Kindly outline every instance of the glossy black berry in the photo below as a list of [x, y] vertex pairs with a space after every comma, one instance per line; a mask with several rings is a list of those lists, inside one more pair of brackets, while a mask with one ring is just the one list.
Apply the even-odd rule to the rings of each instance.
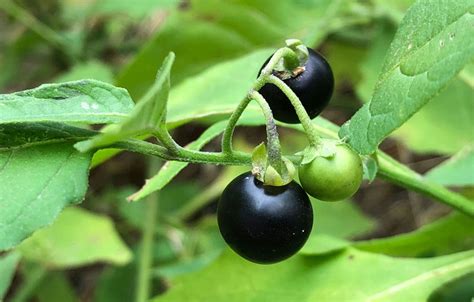
[[308, 238], [312, 228], [313, 220], [312, 206], [305, 191], [294, 181], [287, 185], [278, 187], [264, 185], [249, 172], [236, 177], [225, 189], [218, 204], [218, 222], [220, 231], [224, 239], [231, 248], [241, 256], [253, 262], [264, 264], [274, 263], [288, 258], [296, 253], [304, 244]]
[[[300, 99], [310, 118], [314, 118], [319, 115], [329, 102], [333, 92], [334, 86], [334, 77], [330, 66], [326, 60], [318, 53], [308, 48], [309, 54], [308, 60], [304, 66], [305, 70], [296, 76], [283, 80]], [[265, 84], [259, 91], [267, 101], [273, 113], [275, 119], [287, 123], [299, 123], [298, 117], [294, 108], [283, 92], [281, 92], [274, 84]], [[268, 62], [270, 57], [261, 68], [262, 69]]]

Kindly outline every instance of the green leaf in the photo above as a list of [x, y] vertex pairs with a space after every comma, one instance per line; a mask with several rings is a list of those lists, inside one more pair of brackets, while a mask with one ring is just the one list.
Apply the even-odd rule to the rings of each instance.
[[74, 289], [68, 280], [63, 272], [49, 272], [46, 278], [42, 280], [38, 287], [35, 291], [35, 295], [38, 302], [49, 302], [53, 301], [70, 302], [79, 302], [79, 299], [76, 295]]
[[56, 123], [48, 123], [43, 123], [8, 124], [0, 124], [0, 151], [7, 151], [11, 148], [24, 148], [54, 143], [73, 142], [83, 140], [97, 134], [97, 132], [86, 129], [70, 126], [66, 124]]
[[92, 79], [108, 83], [113, 83], [113, 74], [110, 67], [99, 61], [89, 61], [81, 64], [75, 65], [71, 69], [66, 72], [55, 78], [55, 82], [59, 83], [63, 82], [76, 81], [83, 79]]
[[0, 95], [0, 124], [10, 123], [43, 122], [75, 122], [92, 124], [105, 123], [115, 123], [123, 120], [132, 109], [134, 104], [126, 90], [108, 84], [93, 80], [83, 80], [79, 81], [57, 84], [45, 84], [33, 89], [9, 94]]
[[[333, 29], [333, 22], [340, 26], [340, 22], [335, 17], [340, 15], [345, 7], [346, 1], [319, 0], [315, 1], [299, 1], [285, 0], [276, 2], [271, 0], [255, 1], [240, 0], [234, 1], [199, 0], [191, 1], [188, 9], [171, 14], [157, 32], [119, 76], [118, 81], [119, 86], [127, 88], [133, 97], [140, 97], [151, 84], [151, 79], [154, 73], [153, 66], [159, 62], [170, 51], [174, 51], [178, 57], [171, 80], [176, 84], [189, 77], [193, 76], [216, 64], [237, 58], [261, 48], [282, 45], [286, 37], [301, 38], [309, 45], [316, 46], [327, 33]], [[242, 71], [249, 67], [259, 68], [266, 58], [257, 64], [246, 66]], [[241, 73], [234, 73], [234, 79], [238, 79]]]
[[157, 129], [166, 117], [166, 106], [168, 99], [168, 95], [170, 87], [170, 73], [175, 57], [174, 53], [170, 53], [165, 59], [157, 74], [156, 81], [144, 97], [133, 110], [128, 117], [115, 127], [107, 129], [104, 133], [97, 136], [89, 140], [77, 143], [74, 147], [83, 152], [99, 147], [107, 145], [122, 139], [150, 133]]
[[324, 254], [339, 251], [351, 245], [350, 241], [345, 240], [340, 238], [324, 234], [318, 234], [310, 236], [308, 240], [299, 253], [306, 255], [313, 255]]
[[[180, 162], [174, 161], [172, 162], [167, 162], [164, 164], [156, 175], [146, 181], [145, 185], [138, 191], [130, 196], [128, 199], [131, 201], [137, 201], [149, 195], [154, 192], [162, 189], [166, 185], [182, 170], [189, 164], [185, 162]], [[187, 148], [194, 150], [199, 150], [212, 140], [214, 138], [223, 132], [226, 126], [226, 122], [224, 121], [215, 124], [202, 133], [200, 137], [196, 140], [188, 145]]]
[[[229, 115], [233, 112], [240, 101], [244, 98], [255, 81], [261, 64], [270, 56], [273, 50], [267, 49], [251, 53], [238, 59], [222, 63], [210, 68], [196, 76], [188, 79], [177, 86], [171, 91], [168, 111], [167, 122], [174, 124], [180, 124], [201, 117], [219, 114], [225, 114]], [[259, 112], [258, 106], [250, 106], [249, 109]]]
[[474, 146], [468, 146], [451, 158], [427, 172], [425, 176], [428, 180], [446, 186], [470, 186], [474, 185]]
[[[474, 112], [471, 101], [472, 89], [469, 85], [469, 66], [474, 64], [470, 64], [462, 70], [458, 77], [448, 84], [447, 88], [421, 109], [398, 129], [391, 134], [405, 144], [412, 150], [421, 153], [432, 153], [453, 154], [469, 143], [474, 142], [474, 131], [459, 131], [459, 129], [469, 129], [474, 118]], [[362, 79], [356, 86], [358, 94], [364, 102], [368, 102], [377, 80], [377, 75], [382, 67], [383, 56], [389, 47], [394, 34], [392, 28], [386, 26], [381, 29], [370, 48], [367, 56], [360, 65], [362, 73]], [[428, 133], [437, 133], [436, 136], [426, 134]], [[466, 74], [465, 78], [461, 78], [461, 74]]]
[[324, 202], [311, 198], [315, 218], [312, 235], [324, 234], [340, 238], [350, 238], [368, 233], [373, 230], [375, 226], [375, 222], [361, 213], [352, 201], [348, 200], [333, 202]]
[[[437, 1], [431, 0], [419, 0], [410, 8], [400, 26], [388, 52], [372, 100], [362, 108], [341, 128], [340, 137], [347, 137], [351, 145], [359, 152], [363, 154], [369, 154], [374, 152], [381, 141], [394, 130], [399, 127], [439, 92], [467, 63], [473, 59], [474, 47], [474, 28], [470, 25], [474, 16], [469, 12], [473, 9], [469, 0], [456, 1], [452, 0]], [[425, 9], [430, 6], [430, 10]]]
[[70, 207], [64, 210], [52, 226], [38, 231], [16, 248], [22, 255], [26, 259], [40, 263], [47, 267], [54, 268], [68, 268], [86, 265], [97, 262], [105, 262], [120, 265], [128, 263], [131, 259], [131, 252], [120, 238], [114, 228], [113, 222], [110, 218], [91, 213], [79, 208]]
[[[393, 133], [396, 138], [403, 141], [410, 149], [419, 153], [430, 153], [453, 154], [459, 151], [467, 144], [474, 144], [474, 131], [470, 131], [474, 117], [473, 94], [473, 89], [458, 77], [449, 84], [447, 88], [412, 117], [399, 129]], [[436, 135], [429, 135], [429, 133], [436, 133]]]
[[63, 208], [68, 205], [80, 202], [84, 197], [87, 187], [88, 169], [91, 157], [91, 153], [79, 153], [68, 143], [51, 144], [11, 149], [0, 149], [0, 209], [0, 251], [12, 248], [36, 230], [51, 224]]
[[371, 182], [376, 178], [378, 170], [378, 164], [375, 158], [371, 156], [367, 156], [363, 157], [363, 166], [364, 178]]
[[250, 51], [249, 43], [230, 30], [224, 29], [202, 19], [194, 18], [190, 15], [176, 13], [170, 15], [155, 36], [147, 43], [133, 60], [118, 76], [117, 84], [127, 89], [133, 97], [137, 99], [142, 96], [153, 83], [153, 79], [156, 67], [163, 58], [171, 51], [175, 52], [178, 59], [175, 65], [172, 80], [174, 84], [178, 83], [186, 77], [195, 74], [216, 63], [233, 57], [237, 54], [241, 54]]
[[[249, 302], [254, 301], [318, 301], [322, 302], [345, 301], [425, 301], [431, 292], [440, 285], [474, 269], [474, 251], [428, 259], [400, 259], [348, 249], [344, 252], [322, 256], [295, 256], [286, 261], [273, 265], [266, 266], [253, 264], [241, 258], [229, 250], [210, 266], [201, 271], [177, 278], [168, 292], [152, 300], [157, 302], [170, 301], [188, 301], [192, 302], [207, 301]], [[221, 279], [226, 276], [225, 282]]]
[[132, 6], [126, 1], [106, 0], [99, 0], [94, 6], [94, 14], [126, 14], [129, 16], [136, 18], [143, 18], [150, 15], [155, 11], [159, 9], [166, 9], [173, 8], [179, 4], [180, 0], [162, 0], [158, 1], [154, 0], [135, 0]]
[[472, 300], [474, 296], [474, 286], [473, 288], [474, 280], [474, 271], [444, 284], [433, 292], [428, 298], [428, 302], [440, 302], [463, 301], [467, 301]]
[[14, 276], [16, 269], [18, 263], [20, 259], [19, 253], [11, 253], [0, 257], [0, 301], [3, 301], [4, 296], [6, 293]]
[[428, 257], [446, 254], [474, 248], [474, 219], [460, 214], [453, 214], [449, 216], [422, 227], [419, 229], [410, 233], [395, 236], [381, 239], [374, 239], [355, 243], [354, 246], [359, 249], [377, 253], [382, 253], [393, 256], [412, 257]]

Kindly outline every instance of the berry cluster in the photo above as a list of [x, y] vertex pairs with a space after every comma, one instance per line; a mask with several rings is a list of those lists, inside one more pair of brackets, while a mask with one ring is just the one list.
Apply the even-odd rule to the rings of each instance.
[[[236, 177], [223, 191], [218, 207], [218, 223], [223, 238], [236, 253], [253, 262], [265, 264], [274, 263], [288, 258], [295, 254], [307, 241], [313, 226], [313, 211], [308, 194], [320, 200], [331, 201], [346, 199], [356, 192], [362, 182], [362, 163], [360, 157], [346, 144], [339, 142], [334, 144], [334, 152], [329, 156], [315, 156], [310, 162], [299, 165], [298, 172], [301, 186], [294, 181], [281, 186], [267, 185], [249, 172]], [[328, 104], [334, 90], [334, 79], [330, 64], [318, 53], [308, 48], [308, 56], [303, 66], [299, 66], [287, 76], [282, 77], [279, 71], [273, 69], [273, 75], [279, 76], [298, 97], [311, 120], [319, 115]], [[275, 85], [267, 83], [259, 91], [269, 105], [275, 119], [287, 123], [298, 123], [299, 118], [293, 106], [285, 94]], [[261, 71], [270, 62], [270, 57], [262, 67]]]

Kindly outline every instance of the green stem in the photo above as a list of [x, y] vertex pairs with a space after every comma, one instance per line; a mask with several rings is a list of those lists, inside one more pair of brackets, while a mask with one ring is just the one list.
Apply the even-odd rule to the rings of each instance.
[[[152, 255], [153, 243], [158, 207], [158, 194], [155, 193], [147, 197], [146, 201], [146, 212], [144, 220], [142, 241], [139, 262], [138, 266], [137, 287], [135, 301], [138, 302], [147, 302], [150, 294], [151, 269], [153, 264]], [[149, 174], [155, 173], [158, 168], [159, 159], [153, 158], [151, 162]]]
[[239, 103], [239, 104], [235, 110], [232, 114], [229, 119], [223, 135], [222, 142], [222, 152], [226, 154], [231, 154], [233, 150], [232, 145], [232, 143], [233, 133], [239, 119], [251, 100], [248, 95]]
[[[261, 73], [255, 82], [251, 90], [252, 91], [258, 91], [267, 83], [268, 77], [272, 72], [277, 63], [283, 58], [288, 58], [289, 61], [298, 60], [296, 53], [288, 47], [284, 47], [276, 51], [272, 56], [267, 65], [263, 68]], [[228, 154], [232, 154], [232, 141], [233, 133], [239, 119], [251, 100], [248, 95], [239, 103], [239, 104], [228, 120], [228, 123], [223, 135], [222, 142], [222, 149], [223, 153]]]
[[36, 266], [28, 271], [28, 275], [26, 275], [24, 282], [11, 299], [10, 302], [22, 302], [30, 300], [34, 292], [47, 275], [48, 271], [42, 266]]
[[175, 141], [169, 133], [166, 127], [166, 124], [162, 124], [154, 133], [154, 134], [163, 145], [166, 149], [175, 155], [180, 155], [183, 148], [178, 144]]
[[265, 117], [266, 123], [267, 145], [268, 159], [271, 166], [276, 169], [278, 173], [282, 174], [282, 161], [281, 150], [280, 146], [279, 137], [276, 125], [271, 109], [266, 101], [262, 95], [256, 91], [252, 91], [250, 94], [250, 97], [257, 101], [262, 110]]
[[285, 82], [275, 76], [271, 75], [268, 78], [268, 82], [278, 87], [288, 98], [295, 109], [297, 115], [308, 137], [309, 142], [312, 146], [316, 146], [320, 144], [320, 138], [316, 132], [316, 130], [310, 118], [298, 97]]
[[[377, 153], [379, 160], [379, 176], [389, 181], [406, 188], [412, 189], [426, 196], [431, 197], [456, 209], [466, 214], [474, 217], [474, 202], [464, 197], [441, 186], [426, 181], [419, 175], [402, 164], [392, 159], [379, 150]], [[233, 152], [229, 154], [210, 152], [193, 151], [184, 149], [183, 156], [170, 155], [164, 147], [137, 140], [130, 139], [115, 144], [109, 147], [116, 148], [125, 149], [130, 151], [159, 157], [166, 160], [173, 160], [194, 163], [201, 163], [223, 165], [251, 165], [251, 154], [240, 152]], [[293, 163], [297, 164], [300, 160], [300, 156], [287, 156]], [[327, 134], [335, 137], [336, 134], [331, 131], [327, 130]]]
[[410, 189], [421, 194], [435, 199], [472, 217], [474, 217], [474, 201], [471, 200], [440, 185], [428, 181], [421, 175], [401, 164], [384, 153], [379, 151], [377, 154], [379, 167], [379, 171], [378, 175], [382, 178], [388, 181], [399, 185], [405, 188]]
[[59, 50], [65, 53], [71, 61], [76, 62], [78, 61], [78, 55], [72, 51], [70, 45], [72, 43], [62, 36], [57, 33], [46, 25], [39, 21], [36, 17], [31, 14], [26, 10], [17, 4], [10, 0], [0, 0], [0, 9], [9, 15], [16, 19], [24, 25], [29, 28]]

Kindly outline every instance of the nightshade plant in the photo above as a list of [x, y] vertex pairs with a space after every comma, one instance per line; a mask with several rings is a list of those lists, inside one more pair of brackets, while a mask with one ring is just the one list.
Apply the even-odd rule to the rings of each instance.
[[[236, 265], [235, 255], [227, 252], [198, 274], [198, 278], [184, 277], [182, 283], [204, 289], [221, 269], [231, 271], [237, 267], [249, 273], [250, 284], [266, 289], [280, 286], [267, 278], [269, 272], [277, 274], [285, 284], [303, 283], [291, 273], [299, 272], [318, 281], [314, 288], [321, 291], [325, 299], [347, 300], [355, 292], [363, 292], [355, 301], [382, 301], [425, 300], [445, 282], [456, 280], [474, 269], [472, 250], [422, 261], [375, 256], [365, 251], [396, 256], [417, 256], [442, 251], [444, 247], [430, 245], [430, 251], [415, 245], [416, 252], [395, 250], [372, 242], [353, 243], [343, 239], [311, 239], [313, 213], [306, 193], [318, 199], [312, 207], [323, 201], [337, 201], [352, 196], [361, 184], [363, 174], [368, 183], [378, 177], [440, 202], [459, 212], [442, 223], [420, 231], [426, 238], [442, 233], [446, 224], [467, 237], [470, 230], [459, 226], [472, 225], [474, 203], [467, 197], [419, 174], [378, 149], [384, 139], [403, 124], [433, 98], [462, 70], [474, 60], [473, 7], [471, 1], [441, 1], [419, 0], [409, 10], [401, 23], [388, 51], [370, 101], [340, 127], [317, 116], [328, 102], [333, 90], [333, 73], [323, 58], [298, 39], [288, 39], [284, 47], [250, 54], [241, 61], [231, 62], [241, 68], [251, 61], [258, 68], [272, 52], [251, 86], [240, 92], [242, 98], [237, 105], [202, 103], [203, 111], [185, 111], [186, 104], [169, 105], [170, 81], [175, 55], [172, 51], [165, 57], [153, 83], [142, 97], [134, 101], [126, 89], [95, 80], [83, 80], [54, 84], [45, 84], [33, 89], [0, 95], [0, 251], [13, 251], [0, 259], [0, 270], [10, 277], [21, 256], [30, 260], [40, 258], [28, 249], [28, 241], [21, 243], [35, 232], [53, 223], [62, 211], [66, 218], [84, 214], [65, 207], [81, 202], [86, 194], [89, 168], [98, 166], [118, 152], [129, 151], [158, 158], [167, 162], [142, 188], [128, 197], [129, 201], [139, 201], [162, 189], [189, 163], [234, 166], [245, 166], [249, 171], [230, 182], [218, 206], [218, 219], [222, 235], [232, 248], [246, 259], [260, 263], [284, 262], [270, 266], [258, 266], [243, 260]], [[255, 146], [252, 153], [234, 150], [233, 133], [238, 125], [261, 125], [263, 114], [266, 131], [266, 142]], [[204, 116], [217, 116], [222, 119], [205, 130], [198, 139], [186, 146], [178, 145], [169, 130]], [[309, 98], [291, 84], [291, 80], [306, 74], [305, 64], [315, 58], [323, 63], [325, 77], [319, 78]], [[294, 154], [282, 154], [278, 131], [279, 127], [291, 128], [305, 133], [308, 143], [307, 147]], [[205, 85], [198, 83], [180, 83], [181, 91], [176, 92], [178, 103], [193, 93], [201, 97]], [[349, 288], [333, 297], [325, 274], [340, 278]], [[224, 283], [209, 300], [206, 291], [196, 293], [196, 301], [206, 301], [223, 297], [233, 289]], [[383, 279], [373, 288], [356, 282], [398, 270], [393, 280]], [[157, 301], [182, 301], [187, 295], [183, 285]], [[278, 209], [258, 212], [260, 199], [247, 198], [259, 194], [268, 198], [265, 203], [274, 205], [284, 201]], [[222, 134], [221, 151], [201, 151], [201, 147]], [[237, 198], [238, 187], [250, 184], [257, 194]], [[108, 261], [125, 264], [131, 257], [128, 251]], [[218, 83], [221, 70], [210, 69], [205, 75]], [[50, 267], [71, 267], [75, 265], [65, 257]], [[328, 262], [308, 256], [333, 253]], [[0, 7], [14, 15], [16, 11], [6, 1]], [[407, 236], [390, 243], [406, 247]], [[300, 250], [301, 256], [289, 257], [298, 252], [307, 240], [309, 248]], [[7, 282], [0, 277], [0, 298]], [[140, 278], [147, 279], [147, 269], [140, 268]], [[120, 250], [121, 243], [110, 237], [113, 246]], [[318, 227], [318, 213], [315, 209], [314, 228]], [[302, 296], [315, 294], [305, 287]], [[105, 125], [99, 132], [91, 125]], [[59, 218], [57, 222], [67, 226], [66, 220]], [[443, 13], [433, 19], [432, 11]], [[233, 70], [230, 62], [223, 70]], [[147, 289], [142, 289], [141, 296], [147, 296]], [[295, 182], [297, 173], [302, 187]], [[284, 101], [286, 109], [277, 108]], [[156, 208], [152, 208], [147, 215], [153, 215]], [[154, 232], [151, 224], [147, 234]], [[57, 44], [68, 44], [56, 39]], [[79, 263], [90, 263], [90, 258]], [[148, 142], [149, 137], [158, 143]], [[259, 296], [251, 296], [256, 302]]]

